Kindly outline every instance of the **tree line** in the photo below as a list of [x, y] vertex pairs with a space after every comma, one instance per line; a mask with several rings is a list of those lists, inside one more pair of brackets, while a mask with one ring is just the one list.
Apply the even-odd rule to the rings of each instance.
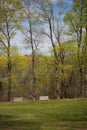
[[[30, 97], [30, 93], [33, 92], [37, 93], [37, 95], [49, 95], [50, 98], [55, 99], [66, 98], [87, 97], [87, 7], [87, 0], [77, 0], [60, 0], [56, 1], [56, 3], [50, 0], [43, 0], [45, 1], [39, 0], [0, 0], [0, 100], [6, 100], [10, 101], [13, 97], [18, 96], [22, 96], [28, 98]], [[14, 38], [18, 31], [22, 32], [24, 39], [24, 45], [31, 50], [31, 55], [21, 55], [18, 50], [12, 39]], [[50, 53], [49, 55], [41, 54], [39, 50], [39, 46], [44, 46], [43, 44], [48, 38], [50, 43], [46, 43], [51, 45]]]

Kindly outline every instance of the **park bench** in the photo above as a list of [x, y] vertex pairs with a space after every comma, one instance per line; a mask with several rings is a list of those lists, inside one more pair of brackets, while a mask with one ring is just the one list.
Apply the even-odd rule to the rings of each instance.
[[40, 96], [39, 99], [41, 101], [49, 100], [49, 96]]
[[13, 101], [16, 102], [23, 102], [23, 97], [14, 97]]

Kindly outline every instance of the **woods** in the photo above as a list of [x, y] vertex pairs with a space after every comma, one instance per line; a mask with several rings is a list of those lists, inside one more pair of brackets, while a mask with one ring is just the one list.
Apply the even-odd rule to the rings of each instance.
[[[59, 0], [55, 2], [51, 0], [43, 0], [45, 1], [39, 0], [0, 0], [0, 101], [11, 101], [15, 97], [19, 97], [21, 96], [27, 99], [30, 99], [30, 93], [35, 91], [37, 98], [42, 95], [43, 96], [48, 95], [50, 99], [73, 98], [83, 98], [87, 97], [87, 0], [74, 0], [70, 1], [66, 0]], [[14, 39], [18, 32], [22, 33], [20, 40], [22, 36], [24, 39], [22, 44], [23, 44], [22, 48], [26, 50], [26, 54], [22, 54], [21, 52], [15, 43], [16, 43], [17, 38], [14, 42]], [[40, 50], [44, 49], [49, 45], [51, 47], [47, 50], [47, 54], [46, 54]]]

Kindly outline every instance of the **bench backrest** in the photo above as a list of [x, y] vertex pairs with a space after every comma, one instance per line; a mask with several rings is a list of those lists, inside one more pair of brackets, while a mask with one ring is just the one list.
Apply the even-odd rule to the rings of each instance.
[[14, 97], [13, 101], [16, 102], [23, 102], [23, 97]]
[[49, 96], [40, 96], [39, 99], [40, 101], [49, 100]]

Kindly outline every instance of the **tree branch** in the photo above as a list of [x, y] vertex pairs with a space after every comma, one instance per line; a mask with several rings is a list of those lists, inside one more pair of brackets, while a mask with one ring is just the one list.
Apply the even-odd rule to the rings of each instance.
[[4, 46], [7, 50], [7, 47], [4, 42], [0, 39], [0, 41]]

